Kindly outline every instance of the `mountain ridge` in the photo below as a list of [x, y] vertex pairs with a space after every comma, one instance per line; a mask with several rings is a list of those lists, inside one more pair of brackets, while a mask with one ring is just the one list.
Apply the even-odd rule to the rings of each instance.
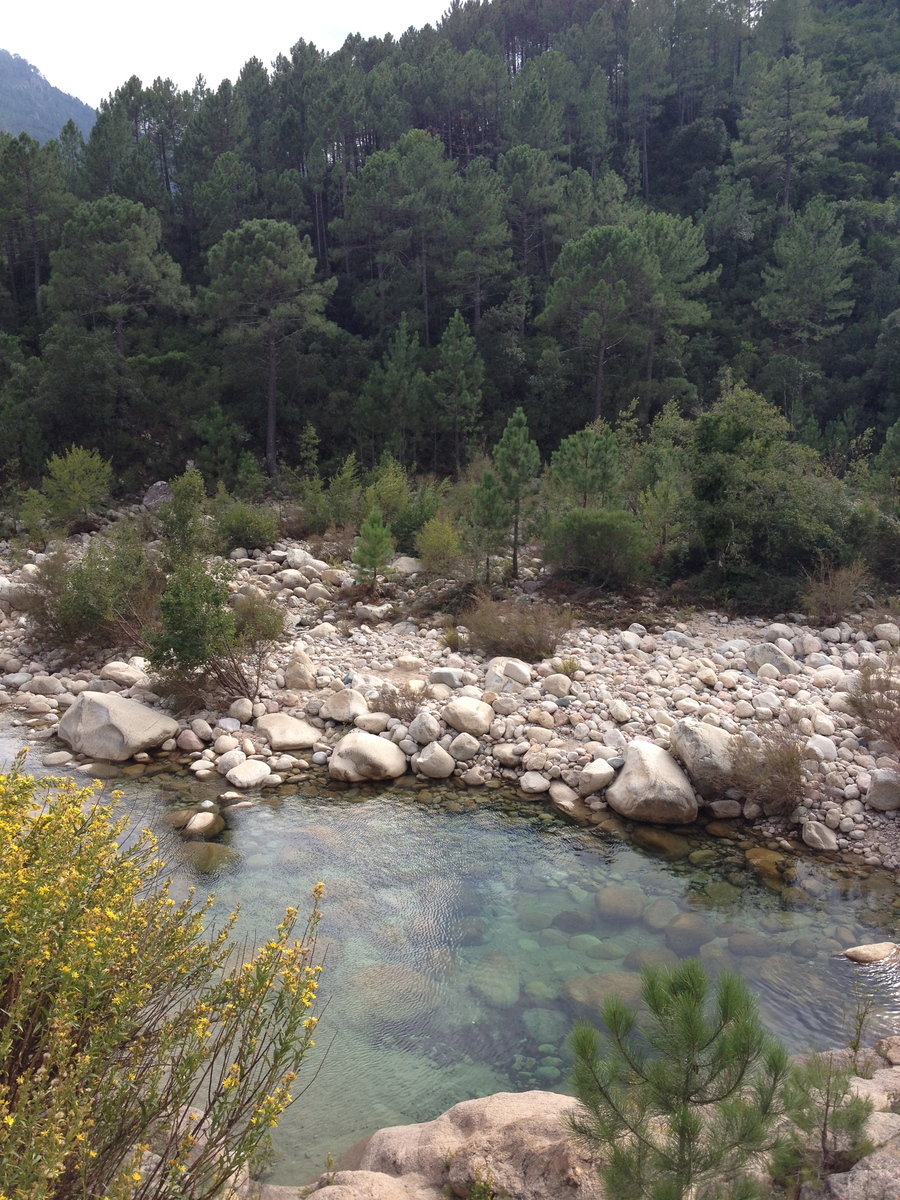
[[71, 119], [84, 135], [88, 136], [96, 118], [95, 110], [76, 97], [68, 94], [53, 86], [35, 66], [19, 55], [0, 48], [0, 132], [7, 132], [16, 136], [24, 132], [42, 142], [58, 136], [64, 125]]

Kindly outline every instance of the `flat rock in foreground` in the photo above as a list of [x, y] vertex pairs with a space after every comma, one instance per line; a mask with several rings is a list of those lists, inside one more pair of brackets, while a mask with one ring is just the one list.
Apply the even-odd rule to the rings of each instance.
[[59, 722], [59, 737], [75, 751], [90, 757], [112, 762], [120, 762], [128, 759], [138, 752], [159, 746], [165, 741], [178, 735], [180, 726], [174, 719], [130, 699], [124, 698], [115, 693], [104, 693], [87, 690], [81, 693]]
[[323, 1200], [400, 1200], [436, 1200], [447, 1195], [466, 1196], [477, 1171], [484, 1179], [490, 1174], [496, 1193], [524, 1200], [588, 1200], [596, 1195], [595, 1170], [570, 1141], [561, 1119], [577, 1104], [572, 1098], [551, 1092], [532, 1091], [523, 1093], [502, 1093], [459, 1103], [434, 1121], [383, 1129], [374, 1134], [361, 1153], [358, 1170], [339, 1171], [330, 1185], [326, 1176], [321, 1177], [315, 1195]]

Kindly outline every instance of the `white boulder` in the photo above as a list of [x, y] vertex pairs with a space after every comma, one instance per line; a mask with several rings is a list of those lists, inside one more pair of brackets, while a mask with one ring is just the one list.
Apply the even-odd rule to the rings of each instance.
[[342, 723], [350, 723], [358, 716], [369, 711], [368, 703], [363, 695], [354, 689], [345, 688], [327, 698], [319, 712], [321, 718]]
[[733, 735], [713, 725], [691, 718], [685, 718], [675, 723], [670, 732], [670, 742], [671, 750], [684, 766], [695, 788], [706, 799], [714, 799], [722, 795], [733, 783], [732, 768], [732, 756], [735, 743]]
[[320, 731], [305, 721], [283, 713], [265, 714], [256, 720], [255, 728], [265, 736], [271, 749], [276, 752], [312, 748], [322, 735]]
[[617, 778], [606, 790], [606, 800], [615, 811], [632, 820], [663, 824], [683, 824], [695, 821], [697, 814], [697, 803], [690, 781], [674, 759], [666, 750], [644, 739], [633, 739], [624, 752], [625, 763]]
[[335, 747], [329, 765], [329, 773], [332, 778], [349, 782], [395, 778], [405, 774], [407, 767], [406, 755], [391, 741], [355, 728], [339, 741]]
[[484, 736], [489, 731], [495, 715], [490, 705], [473, 697], [459, 697], [450, 701], [443, 710], [442, 715], [445, 722], [459, 732], [468, 733], [476, 737]]
[[158, 746], [179, 733], [179, 725], [175, 720], [136, 701], [124, 698], [115, 693], [105, 693], [88, 690], [81, 693], [59, 721], [59, 735], [72, 749], [89, 757], [114, 762], [124, 761], [139, 752]]

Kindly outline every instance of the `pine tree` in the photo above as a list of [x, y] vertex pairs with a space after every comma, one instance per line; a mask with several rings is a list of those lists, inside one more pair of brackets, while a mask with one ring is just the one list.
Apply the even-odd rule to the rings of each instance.
[[375, 585], [378, 571], [384, 569], [390, 561], [393, 551], [393, 546], [390, 527], [385, 525], [380, 509], [374, 507], [363, 522], [352, 556], [352, 561], [359, 569], [358, 575], [361, 579], [365, 572], [371, 571], [371, 586]]
[[464, 319], [458, 310], [451, 319], [439, 345], [440, 364], [432, 379], [437, 405], [441, 411], [442, 427], [452, 435], [456, 478], [460, 474], [464, 444], [475, 431], [480, 413], [484, 364], [477, 350], [475, 340], [468, 332]]
[[750, 1200], [761, 1195], [758, 1181], [743, 1170], [751, 1157], [766, 1148], [769, 1133], [780, 1112], [780, 1095], [790, 1065], [784, 1048], [763, 1032], [756, 999], [736, 973], [722, 972], [711, 997], [709, 981], [700, 961], [688, 959], [671, 968], [649, 967], [642, 972], [642, 999], [648, 1013], [641, 1016], [615, 996], [604, 1004], [601, 1017], [610, 1034], [603, 1055], [596, 1030], [584, 1023], [576, 1025], [571, 1041], [575, 1059], [571, 1086], [582, 1107], [571, 1119], [571, 1128], [587, 1145], [601, 1149], [606, 1162], [600, 1171], [607, 1200], [706, 1200], [727, 1196], [729, 1200]]
[[502, 549], [509, 527], [510, 512], [496, 475], [492, 470], [488, 469], [483, 472], [481, 480], [473, 489], [473, 508], [467, 527], [468, 539], [475, 554], [476, 561], [483, 555], [485, 559], [485, 582], [490, 586], [490, 556]]
[[537, 445], [529, 436], [527, 422], [524, 411], [519, 407], [510, 419], [494, 451], [494, 460], [503, 496], [510, 508], [513, 525], [513, 547], [512, 578], [518, 578], [518, 552], [522, 521], [528, 500], [536, 490], [538, 473], [540, 469], [540, 455]]
[[576, 505], [583, 508], [598, 507], [609, 499], [621, 477], [619, 446], [614, 432], [605, 422], [597, 421], [563, 440], [551, 458], [550, 477], [556, 491], [563, 496], [572, 499]]

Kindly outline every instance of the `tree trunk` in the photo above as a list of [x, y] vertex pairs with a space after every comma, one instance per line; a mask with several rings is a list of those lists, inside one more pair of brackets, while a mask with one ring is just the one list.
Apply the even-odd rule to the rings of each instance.
[[595, 419], [602, 417], [604, 393], [604, 376], [606, 345], [606, 338], [602, 339], [598, 353], [594, 394], [594, 415]]
[[270, 477], [274, 476], [276, 469], [276, 450], [275, 445], [276, 423], [277, 348], [274, 328], [270, 324], [267, 334], [268, 377], [267, 386], [266, 459], [266, 471]]
[[425, 342], [426, 347], [430, 346], [429, 329], [429, 304], [427, 270], [427, 262], [424, 230], [420, 236], [423, 307]]
[[519, 506], [517, 503], [514, 518], [513, 541], [513, 553], [511, 579], [518, 579], [518, 553], [519, 531]]
[[124, 318], [121, 315], [115, 318], [115, 339], [118, 362], [118, 372], [120, 376], [124, 376], [125, 368]]
[[41, 279], [40, 252], [40, 248], [38, 239], [34, 230], [32, 230], [33, 279], [35, 306], [39, 325], [41, 324], [42, 318], [42, 305], [40, 293]]

